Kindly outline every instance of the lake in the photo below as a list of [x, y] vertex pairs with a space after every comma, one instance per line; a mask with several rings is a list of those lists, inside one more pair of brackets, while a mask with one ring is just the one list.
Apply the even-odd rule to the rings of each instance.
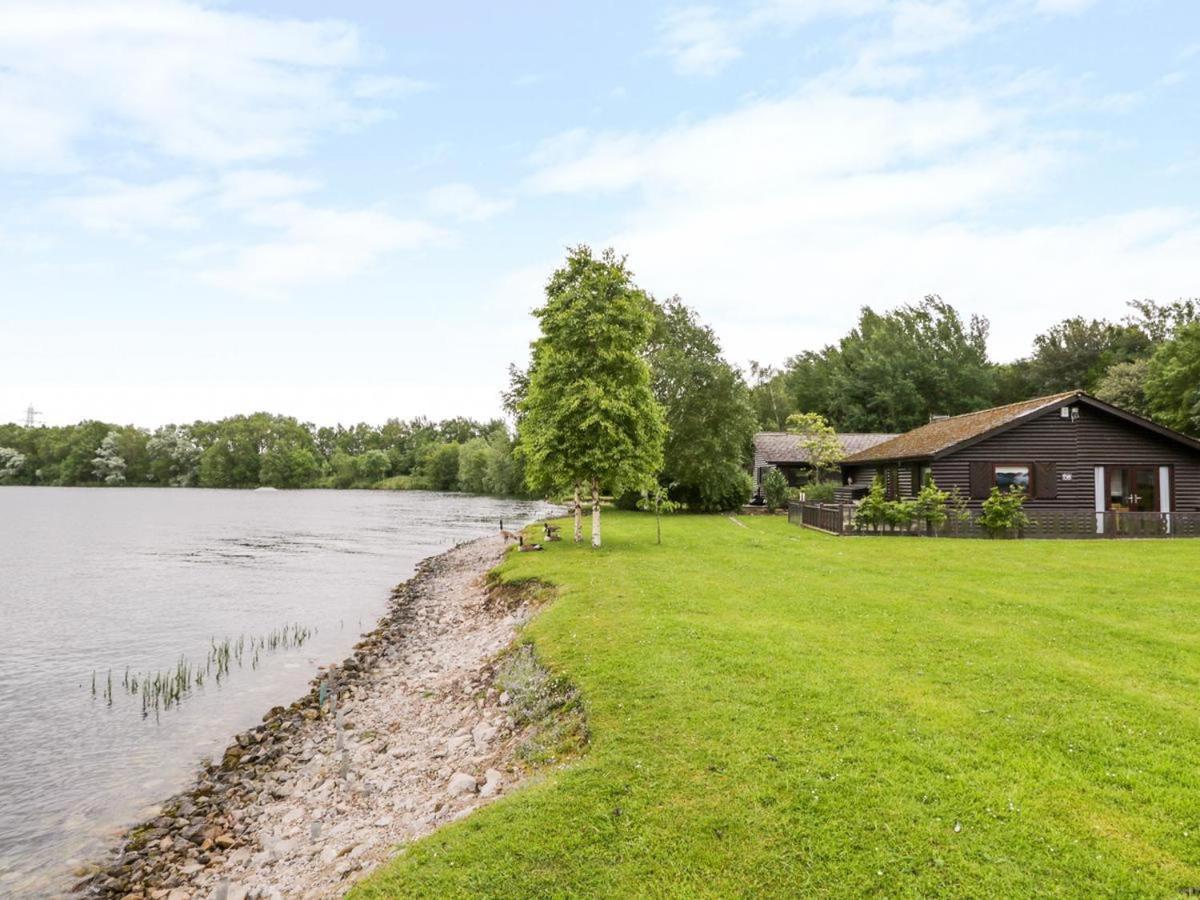
[[[202, 757], [218, 757], [234, 733], [256, 724], [271, 706], [287, 704], [305, 692], [317, 666], [341, 660], [385, 611], [391, 587], [411, 576], [417, 561], [469, 539], [544, 516], [552, 509], [543, 503], [424, 492], [348, 491], [232, 491], [188, 489], [4, 487], [0, 497], [0, 896], [61, 893], [74, 868], [105, 853], [120, 826], [132, 823], [152, 805], [187, 785]], [[181, 662], [205, 680], [175, 703], [153, 705], [147, 683], [175, 672]], [[230, 647], [227, 672], [216, 681], [215, 647]]]

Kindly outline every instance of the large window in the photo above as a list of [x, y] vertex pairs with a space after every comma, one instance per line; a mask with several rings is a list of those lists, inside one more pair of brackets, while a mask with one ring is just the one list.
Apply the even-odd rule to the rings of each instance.
[[1028, 464], [996, 464], [994, 468], [994, 483], [1001, 491], [1006, 493], [1014, 488], [1029, 495], [1032, 481], [1032, 466]]

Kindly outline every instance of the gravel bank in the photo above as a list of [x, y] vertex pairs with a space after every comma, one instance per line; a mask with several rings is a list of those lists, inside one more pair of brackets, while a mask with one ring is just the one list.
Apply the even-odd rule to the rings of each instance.
[[353, 880], [388, 859], [397, 846], [419, 838], [513, 788], [521, 774], [513, 755], [522, 738], [506, 708], [508, 698], [493, 687], [495, 655], [507, 647], [530, 612], [524, 604], [512, 609], [508, 593], [489, 593], [483, 576], [501, 560], [505, 547], [499, 536], [472, 541], [422, 563], [414, 577], [394, 591], [388, 614], [336, 670], [336, 713], [321, 688], [325, 673], [314, 679], [312, 692], [289, 707], [271, 709], [260, 726], [238, 735], [221, 760], [205, 767], [190, 790], [164, 803], [160, 814], [129, 832], [113, 859], [77, 886], [92, 896], [186, 900], [191, 898], [340, 897]]

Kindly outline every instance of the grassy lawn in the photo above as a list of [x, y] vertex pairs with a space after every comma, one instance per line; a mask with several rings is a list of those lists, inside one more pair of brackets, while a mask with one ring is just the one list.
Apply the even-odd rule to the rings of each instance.
[[754, 896], [1177, 896], [1200, 881], [1200, 541], [1005, 542], [826, 537], [774, 519], [677, 516], [664, 520], [664, 546], [654, 546], [652, 517], [606, 512], [603, 551], [559, 543], [543, 554], [512, 554], [502, 570], [508, 578], [540, 577], [561, 586], [561, 597], [527, 628], [542, 658], [582, 688], [593, 740], [587, 755], [415, 846], [356, 890], [353, 896]]

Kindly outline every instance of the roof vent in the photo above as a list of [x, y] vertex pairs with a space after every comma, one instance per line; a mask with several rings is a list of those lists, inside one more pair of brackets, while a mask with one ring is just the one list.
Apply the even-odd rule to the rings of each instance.
[[929, 418], [930, 423], [942, 421], [952, 418], [948, 415], [942, 414], [931, 414]]

